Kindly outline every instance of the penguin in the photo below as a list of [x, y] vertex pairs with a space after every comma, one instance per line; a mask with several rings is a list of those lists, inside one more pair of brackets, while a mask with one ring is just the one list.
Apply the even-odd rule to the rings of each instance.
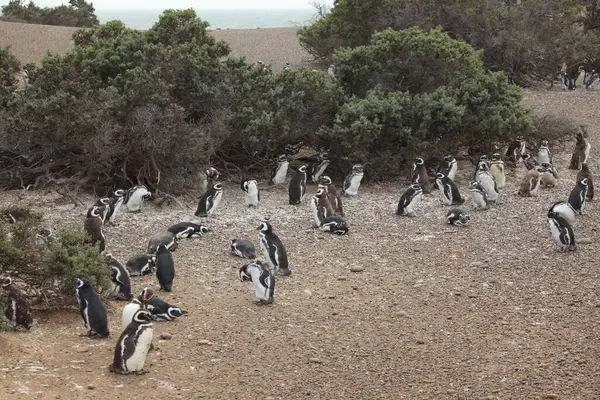
[[223, 194], [223, 187], [221, 182], [217, 182], [207, 191], [203, 194], [199, 200], [198, 206], [196, 211], [194, 215], [197, 217], [208, 217], [212, 216], [218, 207], [221, 202]]
[[522, 180], [518, 191], [518, 195], [525, 197], [537, 196], [537, 192], [539, 188], [540, 184], [540, 167], [535, 167], [534, 169], [528, 170]]
[[586, 89], [592, 90], [596, 90], [597, 87], [600, 80], [600, 77], [598, 73], [594, 71], [593, 70], [590, 74], [589, 78], [586, 82]]
[[21, 289], [14, 285], [11, 277], [2, 276], [0, 279], [0, 286], [7, 294], [6, 308], [4, 314], [7, 320], [12, 326], [13, 330], [17, 330], [18, 325], [29, 331], [33, 323], [32, 310], [26, 295]]
[[94, 208], [97, 208], [103, 224], [104, 225], [107, 220], [109, 214], [111, 209], [110, 204], [110, 198], [101, 198], [91, 207], [88, 210], [87, 215], [89, 215]]
[[95, 206], [101, 207], [105, 206], [102, 218], [104, 223], [108, 222], [113, 225], [115, 225], [116, 216], [125, 200], [125, 196], [126, 192], [122, 189], [118, 189], [113, 192], [112, 196], [104, 198], [99, 199], [95, 204]]
[[275, 277], [269, 267], [260, 261], [256, 261], [240, 267], [239, 276], [241, 281], [252, 281], [255, 289], [255, 295], [259, 300], [255, 303], [259, 305], [268, 304], [272, 304], [274, 301]]
[[155, 268], [155, 255], [138, 255], [130, 258], [127, 262], [125, 267], [130, 275], [131, 276], [135, 276], [148, 275], [153, 273]]
[[583, 215], [584, 210], [587, 197], [588, 186], [588, 182], [587, 178], [583, 178], [575, 184], [576, 185], [571, 192], [569, 197], [568, 202], [572, 207], [577, 215]]
[[175, 234], [167, 231], [168, 232], [161, 232], [154, 235], [150, 238], [148, 245], [148, 254], [155, 254], [159, 246], [162, 245], [166, 246], [167, 250], [174, 251], [178, 248], [178, 242], [177, 238]]
[[258, 187], [258, 181], [246, 178], [242, 180], [241, 184], [241, 188], [244, 193], [244, 199], [246, 207], [258, 207], [260, 202], [260, 191]]
[[289, 62], [287, 60], [285, 63], [284, 61], [283, 67], [283, 71], [289, 70], [291, 67]]
[[220, 174], [215, 168], [211, 167], [198, 174], [200, 182], [199, 189], [200, 192], [198, 198], [199, 200], [205, 192], [210, 188], [212, 188], [215, 182], [219, 180]]
[[429, 178], [425, 164], [423, 158], [417, 157], [414, 162], [412, 166], [410, 178], [412, 184], [418, 184], [422, 186], [423, 192], [427, 194], [430, 193], [429, 184]]
[[468, 225], [470, 221], [470, 217], [469, 213], [465, 210], [460, 208], [455, 208], [450, 210], [449, 210], [446, 216], [445, 220], [446, 224], [458, 226], [464, 226]]
[[129, 275], [128, 271], [124, 268], [122, 264], [117, 261], [109, 252], [105, 256], [107, 263], [111, 268], [112, 273], [111, 275], [111, 279], [114, 286], [112, 294], [113, 297], [118, 300], [130, 300], [134, 297], [131, 293], [131, 284]]
[[474, 175], [474, 179], [478, 178], [477, 177], [478, 172], [481, 170], [482, 166], [484, 166], [485, 170], [489, 171], [489, 166], [490, 166], [487, 155], [483, 154], [485, 155], [481, 155], [476, 165], [476, 169]]
[[552, 164], [552, 155], [549, 149], [547, 140], [542, 140], [540, 146], [538, 150], [537, 162], [541, 165], [546, 164]]
[[102, 253], [105, 249], [105, 237], [103, 233], [102, 227], [103, 225], [102, 218], [100, 214], [100, 208], [94, 205], [91, 210], [88, 211], [87, 216], [84, 222], [84, 229], [90, 238], [91, 245], [94, 246], [99, 242], [99, 249]]
[[576, 246], [574, 234], [573, 230], [569, 222], [560, 215], [554, 212], [550, 211], [547, 216], [548, 221], [552, 235], [554, 239], [559, 246], [560, 252], [572, 251], [576, 251]]
[[301, 204], [306, 192], [307, 170], [307, 166], [302, 164], [298, 169], [293, 177], [290, 182], [288, 190], [289, 192], [289, 204], [294, 205]]
[[341, 196], [337, 192], [336, 188], [333, 184], [331, 178], [328, 176], [324, 175], [320, 177], [320, 183], [318, 187], [324, 189], [330, 202], [335, 214], [344, 217], [343, 205]]
[[536, 163], [533, 157], [528, 153], [524, 153], [523, 155], [522, 153], [521, 159], [526, 169], [527, 170], [531, 170], [535, 168], [536, 167]]
[[272, 227], [267, 220], [261, 222], [261, 224], [258, 228], [259, 232], [259, 242], [264, 256], [275, 271], [279, 271], [279, 274], [283, 276], [288, 276], [292, 274], [291, 270], [289, 268], [287, 253], [283, 244], [277, 235], [273, 232]]
[[558, 173], [552, 165], [547, 163], [542, 163], [540, 171], [540, 180], [541, 184], [545, 187], [555, 187], [557, 183], [558, 177]]
[[480, 170], [477, 172], [476, 181], [478, 183], [482, 186], [487, 195], [487, 202], [493, 204], [497, 202], [498, 196], [498, 191], [493, 177], [490, 173], [487, 163], [480, 163]]
[[140, 309], [144, 308], [149, 300], [154, 297], [154, 291], [150, 288], [144, 288], [139, 295], [124, 307], [122, 313], [122, 328], [124, 331], [131, 322], [132, 322], [134, 314]]
[[580, 169], [581, 164], [587, 163], [591, 147], [590, 143], [586, 140], [582, 132], [578, 132], [576, 138], [576, 144], [570, 162], [569, 169], [573, 169], [577, 170]]
[[151, 195], [146, 186], [142, 185], [136, 185], [129, 189], [125, 194], [123, 203], [127, 207], [128, 211], [133, 212], [141, 212], [142, 207], [145, 201], [147, 201], [150, 199]]
[[247, 240], [239, 239], [232, 239], [230, 243], [231, 253], [242, 258], [251, 259], [256, 259], [256, 250], [252, 242]]
[[490, 164], [490, 173], [493, 177], [496, 184], [496, 189], [502, 189], [505, 185], [506, 180], [505, 171], [505, 165], [499, 153], [493, 153]]
[[322, 153], [321, 158], [318, 162], [310, 164], [307, 170], [307, 179], [311, 179], [313, 183], [317, 184], [321, 175], [324, 173], [331, 161], [325, 157], [327, 157], [326, 153]]
[[287, 176], [288, 166], [289, 168], [289, 162], [285, 153], [279, 156], [279, 157], [275, 166], [272, 171], [270, 182], [271, 185], [277, 185], [284, 184]]
[[575, 80], [574, 84], [574, 88], [579, 88], [584, 86], [585, 82], [585, 70], [584, 66], [579, 66], [577, 74], [577, 78]]
[[332, 216], [323, 219], [319, 228], [322, 231], [331, 233], [339, 235], [344, 235], [349, 232], [349, 228], [345, 220], [344, 220], [339, 216]]
[[166, 246], [160, 245], [157, 250], [156, 255], [156, 276], [160, 285], [161, 289], [167, 292], [172, 292], [172, 287], [173, 281], [175, 277], [175, 272], [174, 261], [171, 253]]
[[146, 307], [150, 310], [152, 314], [152, 318], [157, 321], [171, 321], [177, 318], [186, 315], [187, 317], [188, 312], [181, 309], [180, 307], [174, 306], [157, 297], [154, 297], [147, 301]]
[[581, 168], [577, 174], [576, 182], [581, 182], [585, 177], [587, 180], [587, 200], [592, 201], [594, 196], [593, 176], [591, 171], [587, 163], [582, 163]]
[[562, 79], [563, 90], [573, 90], [574, 88], [573, 80], [565, 73], [567, 72], [562, 72], [560, 75]]
[[333, 64], [330, 64], [327, 70], [327, 73], [329, 77], [333, 80], [335, 80], [335, 68]]
[[468, 185], [468, 190], [472, 200], [475, 209], [481, 209], [485, 210], [489, 208], [487, 193], [485, 189], [476, 181], [471, 181]]
[[423, 190], [421, 185], [417, 183], [412, 183], [408, 188], [402, 195], [398, 203], [396, 215], [401, 216], [405, 216], [412, 217], [416, 216], [414, 209], [417, 204], [422, 200]]
[[325, 189], [318, 189], [316, 194], [312, 196], [310, 204], [312, 212], [313, 212], [314, 224], [315, 227], [320, 227], [322, 220], [328, 217], [334, 216], [334, 212], [332, 207], [327, 196]]
[[364, 167], [360, 164], [354, 164], [351, 171], [345, 178], [343, 186], [342, 194], [346, 196], [356, 196], [362, 180], [364, 175]]
[[50, 229], [45, 228], [41, 228], [36, 234], [36, 244], [37, 246], [42, 248], [47, 246], [51, 243], [53, 243], [55, 239]]
[[445, 171], [437, 171], [443, 173], [449, 178], [454, 181], [458, 168], [458, 164], [456, 159], [452, 155], [448, 155], [444, 157], [445, 164], [446, 162], [446, 167]]
[[180, 240], [184, 238], [196, 238], [203, 237], [211, 232], [211, 230], [205, 226], [198, 224], [190, 222], [182, 222], [177, 224], [173, 225], [167, 229], [167, 232], [174, 234], [176, 239]]
[[508, 148], [505, 156], [512, 162], [515, 167], [521, 162], [522, 158], [522, 154], [525, 152], [526, 142], [524, 141], [522, 136], [517, 136], [515, 140], [510, 144]]
[[448, 205], [460, 205], [464, 203], [464, 199], [461, 197], [460, 193], [456, 184], [443, 173], [436, 173], [436, 182], [442, 193], [445, 200]]
[[118, 340], [115, 348], [113, 362], [110, 368], [110, 372], [126, 375], [134, 373], [139, 375], [149, 372], [143, 369], [146, 361], [147, 355], [152, 345], [153, 335], [153, 328], [150, 311], [143, 309], [139, 309], [134, 314], [132, 320], [123, 331]]
[[88, 330], [87, 334], [80, 336], [95, 337], [101, 337], [105, 338], [110, 336], [110, 332], [108, 326], [108, 321], [106, 309], [100, 298], [89, 282], [88, 278], [76, 278], [76, 297], [78, 301], [80, 310], [80, 314], [84, 322], [84, 326]]
[[574, 224], [576, 216], [576, 212], [568, 202], [563, 201], [554, 203], [550, 208], [549, 211], [555, 213], [559, 215], [566, 220], [570, 224]]

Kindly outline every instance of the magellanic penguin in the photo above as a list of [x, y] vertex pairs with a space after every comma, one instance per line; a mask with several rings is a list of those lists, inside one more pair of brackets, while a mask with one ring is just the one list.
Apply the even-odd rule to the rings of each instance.
[[468, 183], [468, 190], [471, 197], [473, 203], [474, 209], [488, 209], [489, 207], [488, 201], [487, 192], [478, 182], [474, 181]]
[[162, 245], [166, 246], [170, 251], [175, 251], [178, 246], [178, 242], [176, 234], [168, 231], [166, 232], [161, 232], [154, 235], [150, 238], [148, 245], [148, 254], [155, 254], [159, 246]]
[[342, 194], [346, 196], [356, 196], [362, 180], [364, 175], [364, 167], [360, 164], [354, 164], [351, 171], [344, 179]]
[[133, 319], [134, 314], [140, 309], [144, 308], [149, 300], [154, 297], [154, 291], [150, 288], [144, 288], [139, 295], [123, 308], [122, 315], [122, 329], [125, 330], [129, 324]]
[[470, 221], [470, 217], [469, 213], [465, 210], [460, 208], [455, 208], [450, 210], [449, 210], [446, 216], [445, 220], [446, 224], [458, 226], [464, 226], [468, 225]]
[[318, 228], [322, 231], [339, 235], [344, 235], [348, 234], [349, 230], [348, 223], [347, 225], [346, 221], [339, 216], [335, 215], [330, 217], [324, 218], [321, 222], [321, 226]]
[[458, 168], [458, 164], [456, 159], [452, 155], [448, 155], [444, 157], [444, 163], [443, 168], [442, 168], [436, 172], [441, 172], [443, 173], [449, 178], [454, 181]]
[[398, 203], [396, 215], [400, 216], [404, 216], [413, 217], [417, 215], [414, 210], [416, 205], [422, 200], [423, 190], [421, 185], [417, 183], [412, 183], [408, 188], [402, 195]]
[[182, 222], [172, 226], [167, 229], [167, 232], [173, 233], [178, 241], [185, 238], [198, 238], [203, 237], [209, 234], [211, 230], [205, 226], [198, 224], [190, 222]]
[[239, 275], [241, 281], [251, 280], [255, 289], [255, 294], [258, 299], [255, 303], [259, 305], [268, 304], [272, 304], [274, 301], [275, 277], [269, 267], [260, 261], [256, 261], [245, 265], [240, 268]]
[[477, 176], [478, 172], [482, 169], [482, 165], [485, 170], [489, 171], [489, 168], [490, 164], [487, 155], [483, 154], [485, 155], [481, 155], [476, 165], [476, 167], [474, 175], [474, 179], [477, 179]]
[[232, 239], [230, 243], [230, 247], [232, 254], [233, 254], [242, 258], [251, 259], [256, 259], [256, 251], [255, 247], [251, 241], [242, 239]]
[[186, 315], [187, 317], [188, 312], [183, 310], [179, 307], [172, 305], [161, 299], [157, 297], [153, 297], [147, 302], [146, 307], [150, 310], [152, 314], [152, 318], [157, 321], [171, 321], [177, 318]]
[[7, 294], [6, 308], [3, 313], [15, 331], [19, 325], [28, 330], [30, 330], [33, 322], [32, 311], [31, 306], [24, 292], [14, 284], [11, 277], [0, 276], [0, 287], [2, 287]]
[[493, 153], [490, 164], [490, 173], [494, 178], [496, 185], [496, 189], [500, 189], [504, 187], [506, 182], [505, 169], [504, 160], [503, 162], [499, 153]]
[[576, 183], [576, 185], [571, 192], [569, 197], [568, 202], [572, 207], [577, 215], [583, 215], [585, 207], [587, 197], [588, 185], [588, 181], [586, 177]]
[[289, 204], [294, 205], [301, 204], [306, 192], [307, 170], [307, 166], [302, 164], [298, 169], [291, 180], [289, 184], [288, 193], [289, 191]]
[[537, 196], [537, 193], [540, 186], [540, 167], [536, 167], [527, 171], [520, 184], [518, 192], [518, 196], [528, 197]]
[[91, 245], [94, 246], [99, 242], [99, 249], [102, 253], [105, 249], [105, 237], [102, 229], [103, 223], [102, 218], [100, 214], [100, 207], [95, 206], [90, 210], [88, 211], [87, 216], [84, 222], [84, 228], [89, 236], [91, 241]]
[[497, 201], [498, 197], [498, 191], [493, 177], [490, 173], [488, 169], [489, 168], [487, 163], [481, 163], [479, 171], [477, 172], [476, 181], [478, 183], [483, 187], [487, 194], [487, 198], [488, 202], [493, 204]]
[[600, 81], [600, 76], [597, 72], [593, 71], [589, 74], [589, 78], [586, 81], [586, 89], [592, 90], [596, 90], [597, 86]]
[[588, 162], [591, 146], [589, 142], [585, 138], [583, 132], [577, 132], [575, 147], [570, 162], [569, 169], [579, 170], [581, 165]]
[[111, 372], [125, 375], [133, 373], [139, 375], [149, 372], [143, 369], [147, 356], [152, 344], [153, 336], [153, 330], [150, 310], [140, 309], [134, 313], [132, 320], [120, 335], [115, 348], [113, 362], [110, 368]]
[[555, 187], [557, 183], [559, 175], [553, 165], [544, 162], [539, 170], [540, 172], [540, 180], [541, 184], [545, 187]]
[[156, 255], [156, 275], [161, 289], [167, 292], [171, 292], [172, 288], [173, 281], [175, 277], [175, 272], [174, 261], [171, 253], [165, 245], [160, 245], [157, 250]]
[[593, 176], [591, 171], [587, 163], [582, 163], [581, 168], [577, 174], [576, 182], [581, 182], [585, 177], [587, 180], [587, 200], [589, 201], [593, 200], [594, 195]]
[[270, 182], [271, 185], [277, 185], [284, 184], [286, 180], [288, 168], [289, 166], [289, 162], [286, 155], [283, 154], [278, 157], [278, 159], [272, 171]]
[[525, 153], [526, 142], [524, 141], [522, 136], [517, 136], [515, 140], [510, 144], [505, 155], [508, 160], [510, 160], [513, 165], [516, 166], [521, 162], [522, 158], [522, 154]]
[[559, 246], [560, 252], [572, 251], [576, 250], [576, 246], [574, 234], [573, 230], [571, 226], [568, 221], [558, 214], [554, 212], [550, 211], [547, 216], [548, 221], [552, 235], [554, 239]]
[[311, 206], [311, 210], [313, 214], [314, 224], [315, 227], [320, 227], [323, 219], [333, 216], [334, 212], [332, 207], [327, 196], [325, 189], [318, 189], [315, 195], [312, 196], [310, 204]]
[[126, 263], [125, 267], [131, 276], [135, 276], [148, 275], [153, 273], [155, 268], [155, 255], [149, 254], [147, 255], [142, 255], [132, 256]]
[[525, 166], [526, 170], [531, 170], [535, 168], [537, 164], [536, 163], [535, 159], [528, 153], [524, 153], [521, 158], [524, 166]]
[[125, 193], [124, 202], [125, 205], [130, 212], [141, 212], [142, 207], [145, 201], [150, 199], [151, 195], [146, 186], [142, 185], [136, 185], [131, 188]]
[[255, 180], [246, 178], [241, 181], [241, 188], [244, 193], [244, 199], [246, 207], [258, 207], [260, 202], [260, 191], [258, 187], [258, 182]]
[[100, 298], [96, 292], [92, 287], [88, 279], [84, 278], [77, 278], [76, 283], [76, 297], [78, 301], [80, 310], [80, 314], [84, 322], [84, 326], [89, 331], [83, 336], [94, 337], [109, 337], [110, 333], [108, 326], [108, 321], [106, 309]]
[[414, 162], [411, 169], [410, 179], [412, 184], [417, 184], [421, 185], [424, 193], [430, 193], [429, 180], [429, 176], [427, 172], [423, 158], [417, 157]]
[[118, 300], [130, 300], [134, 297], [131, 293], [131, 284], [129, 274], [128, 272], [119, 261], [114, 258], [109, 252], [105, 256], [107, 263], [111, 268], [112, 272], [111, 277], [112, 282], [114, 286], [112, 293], [112, 297]]
[[266, 220], [261, 222], [261, 224], [258, 228], [259, 232], [259, 242], [264, 256], [275, 271], [279, 271], [279, 275], [288, 276], [292, 274], [292, 273], [289, 267], [288, 259], [286, 250], [283, 244], [277, 235], [273, 231], [271, 224]]
[[336, 215], [344, 217], [343, 205], [341, 196], [338, 193], [336, 188], [333, 184], [331, 178], [328, 176], [324, 175], [320, 177], [320, 183], [318, 188], [324, 188], [327, 194], [327, 196]]
[[546, 164], [552, 164], [552, 155], [549, 149], [547, 140], [542, 140], [540, 146], [538, 150], [537, 162], [541, 165]]
[[575, 88], [579, 88], [584, 87], [585, 81], [585, 75], [586, 75], [584, 66], [580, 65], [578, 69], [577, 76], [575, 80], [574, 85]]
[[317, 162], [310, 164], [307, 168], [307, 180], [310, 179], [313, 183], [318, 184], [320, 176], [324, 173], [330, 163], [330, 161], [326, 152], [321, 152], [319, 156], [319, 160]]
[[442, 193], [445, 200], [448, 205], [460, 205], [464, 203], [464, 200], [461, 195], [456, 184], [443, 173], [436, 173], [436, 182]]
[[200, 194], [199, 192], [198, 198], [201, 198], [204, 193], [210, 188], [212, 188], [215, 182], [217, 182], [220, 176], [219, 172], [213, 167], [211, 167], [200, 173], [198, 175], [200, 183], [199, 188]]
[[574, 90], [574, 85], [573, 81], [566, 72], [562, 72], [559, 74], [562, 84], [562, 89], [565, 90]]
[[552, 212], [557, 214], [564, 218], [570, 224], [574, 224], [576, 216], [576, 212], [568, 202], [562, 201], [561, 202], [557, 202], [552, 205], [549, 210], [549, 213]]
[[199, 200], [198, 206], [196, 211], [194, 215], [197, 217], [208, 217], [212, 216], [220, 204], [222, 200], [223, 192], [223, 186], [220, 182], [216, 182], [208, 191], [203, 194]]
[[115, 223], [116, 217], [121, 207], [124, 202], [126, 192], [121, 189], [116, 189], [110, 197], [104, 198], [99, 199], [95, 204], [95, 206], [101, 207], [105, 206], [103, 214], [103, 222], [106, 223], [107, 221], [114, 225]]

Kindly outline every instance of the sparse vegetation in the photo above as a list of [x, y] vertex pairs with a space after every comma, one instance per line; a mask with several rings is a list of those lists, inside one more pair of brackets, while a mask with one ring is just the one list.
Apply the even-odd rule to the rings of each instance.
[[98, 24], [99, 22], [95, 14], [95, 9], [90, 1], [90, 4], [84, 0], [69, 0], [68, 5], [62, 5], [54, 7], [41, 7], [37, 5], [32, 1], [18, 0], [10, 0], [8, 4], [1, 7], [1, 11], [0, 20], [12, 22], [20, 22], [38, 24], [79, 27], [87, 27]]

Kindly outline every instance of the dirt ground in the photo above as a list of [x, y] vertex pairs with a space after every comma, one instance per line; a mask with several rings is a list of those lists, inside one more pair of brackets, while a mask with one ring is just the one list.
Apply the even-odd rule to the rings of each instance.
[[[303, 206], [288, 206], [286, 189], [263, 191], [261, 210], [245, 210], [242, 193], [237, 184], [226, 184], [223, 205], [206, 223], [216, 232], [211, 237], [187, 240], [173, 253], [177, 272], [173, 293], [159, 296], [187, 310], [190, 315], [170, 323], [155, 323], [155, 352], [151, 352], [146, 363], [150, 373], [143, 376], [118, 376], [108, 372], [119, 331], [122, 302], [108, 302], [111, 337], [102, 341], [80, 338], [84, 325], [76, 310], [36, 314], [37, 323], [29, 333], [0, 333], [0, 398], [76, 399], [147, 398], [232, 399], [600, 399], [599, 361], [600, 355], [598, 204], [591, 202], [586, 215], [578, 218], [574, 226], [576, 238], [591, 239], [592, 244], [581, 244], [576, 253], [558, 254], [546, 221], [546, 211], [554, 201], [566, 200], [574, 184], [575, 171], [567, 170], [569, 153], [555, 156], [561, 177], [557, 188], [542, 190], [536, 199], [515, 196], [524, 168], [511, 172], [498, 205], [487, 211], [473, 212], [471, 225], [464, 228], [447, 227], [443, 222], [447, 209], [438, 190], [425, 197], [413, 219], [393, 215], [404, 185], [362, 186], [358, 198], [345, 201], [345, 207], [351, 231], [347, 237], [335, 237], [312, 229], [308, 195]], [[270, 215], [275, 230], [288, 249], [293, 277], [277, 279], [274, 306], [255, 307], [252, 284], [237, 280], [237, 270], [245, 261], [228, 254], [229, 239], [248, 238], [258, 247], [257, 226], [262, 215]], [[107, 249], [121, 261], [143, 252], [151, 235], [192, 216], [194, 204], [189, 202], [190, 209], [147, 207], [142, 214], [119, 214], [119, 226], [106, 228]], [[594, 92], [543, 92], [527, 92], [527, 102], [540, 112], [566, 114], [589, 127], [594, 173], [600, 176], [596, 163], [600, 146], [598, 122], [599, 94]], [[82, 223], [85, 207], [55, 204], [52, 195], [29, 194], [23, 201], [34, 202], [47, 211], [50, 224]], [[156, 277], [132, 278], [135, 292], [147, 285], [158, 290]], [[473, 166], [463, 165], [457, 182], [464, 195]], [[172, 340], [157, 341], [161, 332], [172, 333]], [[2, 203], [14, 198], [16, 193], [3, 193]], [[349, 271], [359, 265], [363, 272]]]

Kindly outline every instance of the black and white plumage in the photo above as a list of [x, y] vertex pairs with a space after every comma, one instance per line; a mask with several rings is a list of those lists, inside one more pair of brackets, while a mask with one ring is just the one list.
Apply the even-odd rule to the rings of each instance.
[[484, 210], [489, 208], [487, 193], [485, 189], [476, 181], [473, 181], [468, 183], [468, 190], [473, 203], [474, 209], [484, 209]]
[[161, 299], [157, 297], [154, 297], [147, 301], [146, 307], [150, 310], [152, 314], [152, 318], [157, 321], [171, 321], [177, 318], [188, 314], [188, 312], [181, 309], [180, 307], [172, 305]]
[[470, 217], [469, 213], [465, 210], [460, 208], [455, 208], [450, 210], [449, 210], [446, 216], [445, 220], [446, 224], [458, 226], [464, 226], [468, 225], [470, 221]]
[[349, 228], [347, 222], [339, 216], [332, 216], [322, 219], [319, 228], [322, 231], [339, 235], [345, 235], [349, 233]]
[[552, 155], [549, 148], [547, 140], [542, 140], [540, 146], [538, 150], [537, 162], [541, 165], [546, 164], [552, 164]]
[[135, 276], [148, 275], [153, 273], [155, 268], [155, 261], [156, 257], [152, 253], [147, 255], [139, 255], [131, 257], [127, 262], [125, 266], [130, 276]]
[[563, 90], [572, 90], [574, 89], [574, 85], [573, 81], [566, 72], [561, 72], [559, 75], [561, 79], [562, 87]]
[[442, 193], [446, 203], [449, 205], [459, 205], [464, 203], [464, 200], [461, 195], [456, 184], [443, 173], [436, 173], [436, 182]]
[[260, 191], [258, 187], [258, 182], [255, 180], [246, 178], [241, 181], [241, 188], [244, 193], [244, 202], [247, 207], [253, 206], [254, 207], [258, 207], [260, 202]]
[[540, 174], [540, 183], [545, 187], [552, 187], [556, 186], [558, 179], [558, 173], [553, 165], [544, 162], [539, 170]]
[[150, 200], [151, 194], [145, 185], [136, 185], [129, 189], [125, 194], [123, 204], [127, 207], [128, 211], [133, 212], [141, 212], [142, 207], [145, 201]]
[[569, 203], [564, 201], [554, 203], [550, 208], [549, 211], [561, 216], [563, 218], [570, 224], [574, 224], [576, 216], [576, 212], [573, 208]]
[[318, 189], [323, 188], [326, 193], [332, 208], [333, 208], [335, 214], [344, 217], [343, 203], [341, 197], [338, 193], [336, 187], [334, 186], [330, 177], [325, 175], [321, 175]]
[[171, 292], [172, 288], [173, 281], [175, 277], [175, 270], [174, 261], [171, 253], [165, 245], [160, 245], [157, 250], [156, 255], [156, 275], [161, 289], [167, 292]]
[[423, 190], [424, 193], [429, 193], [429, 177], [423, 158], [417, 157], [414, 162], [412, 166], [410, 176], [410, 180], [412, 184], [419, 184]]
[[167, 232], [173, 233], [178, 241], [185, 238], [199, 238], [208, 235], [211, 231], [209, 228], [203, 225], [190, 222], [183, 222], [173, 225], [167, 229]]
[[275, 271], [279, 271], [279, 274], [285, 276], [291, 275], [291, 271], [289, 267], [287, 252], [284, 245], [279, 238], [273, 231], [271, 224], [267, 221], [263, 221], [258, 228], [259, 232], [259, 241], [261, 249], [265, 258]]
[[325, 188], [319, 188], [316, 193], [316, 194], [312, 196], [310, 203], [311, 209], [313, 215], [314, 227], [320, 227], [322, 220], [328, 217], [334, 216], [334, 212], [327, 195]]
[[585, 71], [585, 67], [580, 65], [578, 69], [577, 76], [574, 82], [574, 87], [576, 88], [580, 88], [584, 86], [585, 84], [585, 77], [586, 73]]
[[452, 155], [448, 155], [444, 157], [444, 165], [442, 169], [438, 170], [438, 172], [442, 172], [443, 173], [449, 178], [454, 181], [458, 168], [458, 164], [456, 159]]
[[99, 242], [99, 249], [102, 253], [105, 249], [105, 238], [102, 227], [103, 225], [103, 221], [100, 212], [100, 207], [94, 206], [88, 211], [87, 216], [84, 222], [84, 228], [88, 235], [89, 235], [92, 246], [94, 246]]
[[581, 169], [577, 172], [576, 182], [579, 182], [586, 177], [587, 181], [587, 198], [589, 201], [593, 200], [594, 194], [593, 175], [587, 163], [581, 163]]
[[286, 154], [281, 154], [278, 159], [277, 162], [272, 171], [270, 182], [271, 185], [275, 185], [284, 184], [286, 180], [289, 163]]
[[344, 181], [342, 194], [349, 196], [356, 196], [362, 180], [364, 175], [364, 167], [360, 164], [355, 164], [352, 168], [351, 172], [346, 176]]
[[417, 204], [422, 200], [423, 190], [421, 185], [417, 183], [412, 183], [408, 188], [402, 195], [398, 203], [396, 215], [413, 217], [416, 215], [414, 209]]
[[476, 182], [486, 191], [488, 203], [495, 203], [498, 198], [498, 191], [493, 177], [489, 171], [489, 167], [487, 163], [481, 162], [479, 170], [476, 175]]
[[178, 246], [178, 240], [176, 234], [168, 231], [166, 232], [161, 232], [153, 235], [150, 239], [148, 245], [148, 254], [156, 254], [157, 250], [160, 245], [164, 245], [168, 249], [171, 251], [175, 251]]
[[223, 192], [223, 187], [222, 183], [217, 182], [205, 193], [201, 197], [198, 204], [197, 209], [194, 215], [197, 217], [208, 217], [212, 216], [220, 204], [222, 200]]
[[474, 176], [476, 180], [477, 176], [478, 172], [482, 169], [482, 166], [484, 169], [489, 171], [489, 161], [487, 155], [483, 154], [485, 155], [481, 155], [476, 165]]
[[558, 245], [561, 252], [572, 251], [576, 250], [576, 246], [574, 234], [573, 230], [569, 222], [560, 215], [552, 211], [550, 211], [547, 216], [547, 218], [550, 228], [552, 236]]
[[496, 184], [496, 188], [499, 189], [505, 187], [506, 178], [505, 173], [505, 165], [499, 153], [493, 153], [490, 164], [490, 173], [493, 177]]
[[571, 192], [569, 197], [568, 202], [572, 207], [576, 214], [577, 215], [583, 215], [587, 199], [588, 181], [586, 177], [576, 183], [576, 185]]
[[588, 163], [589, 156], [591, 148], [589, 141], [585, 138], [583, 132], [578, 132], [576, 136], [576, 142], [570, 162], [569, 169], [573, 169], [577, 170], [581, 168], [581, 164]]
[[134, 297], [131, 293], [131, 284], [129, 274], [128, 272], [119, 261], [114, 258], [109, 252], [105, 256], [107, 263], [111, 268], [112, 272], [111, 275], [111, 279], [114, 286], [111, 297], [112, 297], [118, 300], [130, 300]]
[[242, 239], [232, 239], [230, 243], [230, 247], [232, 254], [233, 254], [242, 258], [251, 259], [256, 259], [256, 251], [255, 247], [251, 241]]
[[131, 321], [123, 331], [118, 340], [115, 348], [113, 362], [110, 368], [111, 372], [125, 375], [134, 373], [139, 375], [148, 372], [143, 369], [149, 351], [152, 345], [153, 335], [153, 329], [151, 315], [150, 311], [143, 309], [139, 309], [135, 313]]
[[258, 299], [256, 303], [260, 305], [265, 304], [272, 304], [274, 301], [275, 277], [269, 267], [260, 261], [256, 261], [242, 266], [239, 271], [239, 276], [241, 281], [252, 281], [255, 289], [255, 294]]
[[218, 181], [220, 174], [214, 167], [210, 167], [204, 171], [199, 173], [199, 178], [200, 182], [199, 189], [200, 192], [198, 198], [201, 198], [202, 196], [208, 189], [213, 187], [214, 183]]
[[19, 325], [28, 330], [31, 328], [33, 321], [32, 311], [31, 306], [24, 292], [14, 284], [11, 277], [0, 276], [0, 285], [7, 295], [6, 308], [4, 311], [4, 315], [15, 331]]
[[76, 296], [79, 304], [80, 314], [84, 322], [84, 326], [88, 331], [85, 336], [92, 337], [108, 337], [110, 333], [108, 326], [108, 319], [106, 309], [100, 298], [96, 292], [92, 287], [88, 279], [84, 278], [77, 278], [76, 283]]
[[289, 184], [288, 190], [289, 196], [289, 204], [294, 205], [301, 204], [306, 192], [307, 170], [307, 166], [302, 164], [298, 169], [291, 180]]
[[150, 288], [144, 288], [139, 295], [124, 307], [122, 313], [122, 328], [124, 331], [132, 321], [135, 314], [138, 310], [144, 308], [149, 300], [154, 297], [154, 291]]
[[522, 136], [517, 136], [515, 140], [510, 144], [508, 148], [505, 157], [509, 160], [516, 166], [522, 161], [522, 154], [525, 152], [526, 142], [524, 141]]
[[523, 153], [521, 159], [523, 164], [528, 171], [531, 170], [535, 169], [537, 165], [535, 159], [528, 153]]
[[285, 62], [284, 62], [283, 66], [283, 70], [285, 71], [290, 69], [291, 67], [290, 63], [287, 61]]
[[330, 164], [330, 160], [325, 157], [327, 157], [326, 153], [322, 153], [320, 160], [316, 162], [309, 165], [307, 169], [307, 180], [309, 179], [315, 184], [319, 182], [319, 178], [325, 171]]
[[586, 80], [585, 86], [586, 84], [586, 89], [592, 90], [596, 90], [597, 86], [600, 81], [600, 75], [596, 72], [593, 69]]
[[121, 189], [116, 189], [110, 197], [100, 198], [94, 205], [94, 206], [100, 207], [103, 223], [109, 222], [115, 224], [116, 217], [122, 206], [125, 200], [126, 192]]

